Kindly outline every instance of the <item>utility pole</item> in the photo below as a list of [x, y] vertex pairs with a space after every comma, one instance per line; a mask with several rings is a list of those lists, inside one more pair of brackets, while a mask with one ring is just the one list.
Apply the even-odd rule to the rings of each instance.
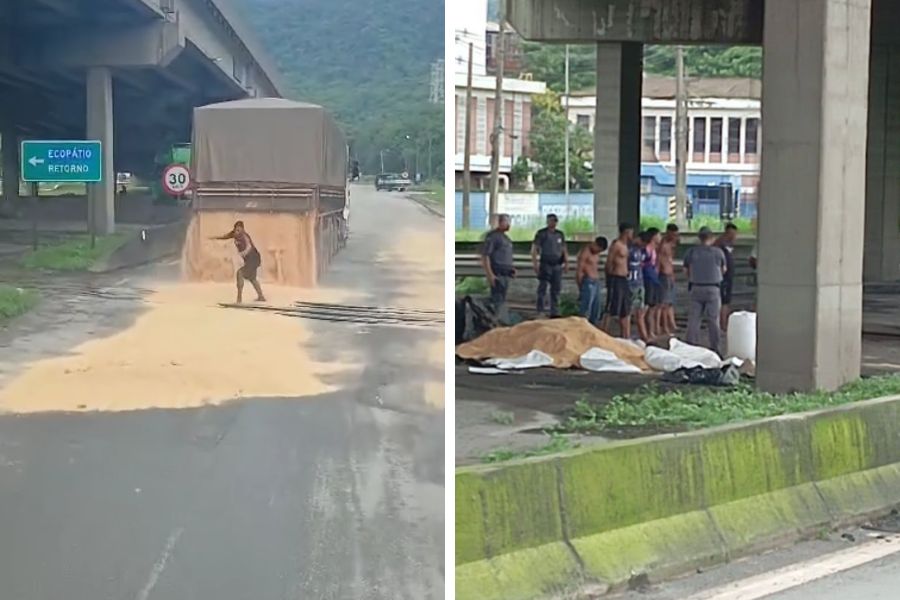
[[676, 50], [676, 146], [675, 151], [676, 173], [676, 224], [682, 229], [687, 226], [687, 175], [688, 137], [687, 91], [685, 82], [684, 49], [681, 45]]
[[462, 222], [463, 229], [470, 229], [470, 221], [471, 163], [471, 112], [473, 77], [473, 43], [470, 42], [468, 48], [467, 83], [465, 102], [464, 166], [463, 181]]
[[384, 152], [383, 148], [380, 152], [381, 172], [383, 175], [385, 171], [384, 166]]
[[569, 97], [570, 93], [569, 76], [569, 44], [565, 45], [565, 95], [564, 100], [565, 128], [564, 145], [565, 161], [564, 165], [565, 179], [566, 218], [570, 217], [571, 208], [570, 203], [570, 137], [569, 114]]
[[505, 60], [505, 1], [501, 0], [500, 5], [499, 31], [497, 47], [496, 72], [496, 82], [494, 108], [494, 126], [491, 135], [492, 148], [491, 163], [490, 198], [490, 218], [493, 227], [493, 220], [498, 212], [499, 174], [500, 148], [502, 143], [503, 117], [503, 83]]

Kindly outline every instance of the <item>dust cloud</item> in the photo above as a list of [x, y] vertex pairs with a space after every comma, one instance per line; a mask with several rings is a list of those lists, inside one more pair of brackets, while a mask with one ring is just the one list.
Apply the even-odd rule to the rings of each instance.
[[237, 269], [242, 265], [242, 261], [235, 251], [233, 241], [211, 240], [210, 238], [224, 235], [232, 229], [235, 222], [242, 219], [261, 256], [262, 264], [259, 274], [260, 280], [291, 286], [314, 287], [317, 283], [317, 263], [315, 237], [316, 213], [244, 213], [220, 211], [205, 211], [193, 213], [188, 229], [182, 255], [183, 274], [190, 281], [232, 282]]
[[[116, 335], [83, 343], [69, 355], [36, 362], [0, 390], [0, 411], [23, 413], [50, 411], [124, 411], [155, 408], [189, 408], [242, 398], [314, 396], [336, 389], [323, 380], [329, 376], [362, 368], [358, 365], [316, 362], [305, 348], [314, 341], [303, 321], [267, 312], [218, 307], [217, 302], [233, 300], [234, 289], [231, 285], [184, 283], [157, 287], [134, 324]], [[349, 301], [337, 290], [302, 290], [266, 285], [265, 290], [273, 304], [285, 305], [299, 299], [320, 302]]]

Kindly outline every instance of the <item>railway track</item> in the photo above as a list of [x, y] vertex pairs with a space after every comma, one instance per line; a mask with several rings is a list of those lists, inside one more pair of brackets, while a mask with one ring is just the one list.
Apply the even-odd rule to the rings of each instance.
[[378, 326], [409, 327], [445, 327], [444, 311], [407, 308], [345, 305], [325, 303], [296, 302], [291, 305], [284, 307], [264, 305], [244, 304], [240, 305], [221, 303], [221, 307], [269, 312], [283, 316], [323, 321]]

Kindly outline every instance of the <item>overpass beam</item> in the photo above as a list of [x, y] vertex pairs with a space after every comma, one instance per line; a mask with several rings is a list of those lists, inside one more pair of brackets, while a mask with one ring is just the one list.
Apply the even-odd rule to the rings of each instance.
[[102, 181], [88, 185], [89, 218], [92, 218], [98, 234], [105, 235], [115, 233], [115, 191], [113, 101], [112, 76], [110, 69], [103, 67], [95, 67], [88, 70], [87, 77], [87, 138], [101, 141], [103, 157], [102, 168]]
[[594, 191], [594, 231], [612, 239], [618, 235], [617, 230], [619, 222], [626, 221], [637, 227], [640, 215], [640, 157], [642, 70], [642, 45], [637, 43], [599, 43], [597, 47], [597, 84], [594, 141], [593, 183]]
[[764, 70], [762, 108], [763, 136], [761, 197], [765, 200], [759, 211], [758, 384], [764, 390], [776, 392], [816, 389], [832, 390], [860, 375], [864, 206], [860, 196], [866, 181], [866, 144], [871, 0], [781, 0], [766, 3], [764, 37]]
[[120, 28], [84, 29], [69, 29], [42, 33], [49, 42], [25, 50], [22, 63], [28, 68], [37, 71], [48, 68], [58, 69], [62, 67], [84, 68], [99, 67], [137, 68], [152, 67], [167, 67], [185, 47], [185, 39], [178, 23], [155, 21], [148, 24]]

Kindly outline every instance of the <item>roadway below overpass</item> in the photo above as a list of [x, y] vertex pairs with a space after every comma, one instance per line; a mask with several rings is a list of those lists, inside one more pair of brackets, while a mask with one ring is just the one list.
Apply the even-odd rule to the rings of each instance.
[[0, 141], [2, 145], [3, 200], [7, 212], [19, 202], [19, 143], [26, 139], [91, 139], [103, 142], [102, 183], [91, 185], [89, 193], [101, 234], [114, 231], [115, 173], [131, 172], [147, 178], [155, 177], [155, 157], [173, 144], [190, 142], [193, 108], [206, 104], [255, 96], [280, 97], [284, 91], [279, 75], [247, 26], [225, 0], [7, 0], [0, 4]]

